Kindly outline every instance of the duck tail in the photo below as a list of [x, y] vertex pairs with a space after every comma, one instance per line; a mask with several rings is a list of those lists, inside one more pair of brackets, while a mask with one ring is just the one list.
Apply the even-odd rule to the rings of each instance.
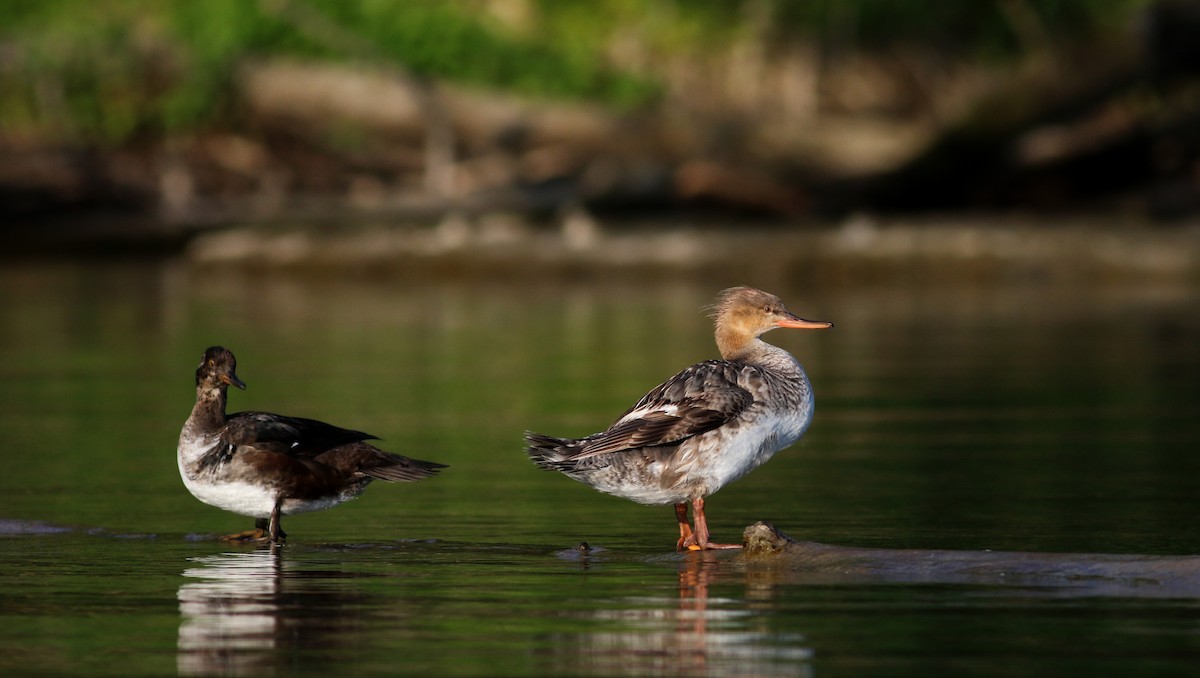
[[526, 452], [535, 465], [545, 470], [563, 471], [565, 467], [570, 466], [570, 449], [577, 441], [549, 436], [529, 431], [526, 431], [524, 436], [527, 445]]
[[408, 458], [401, 455], [389, 454], [388, 463], [361, 469], [361, 472], [373, 478], [394, 482], [410, 482], [424, 479], [437, 474], [448, 465], [438, 463]]

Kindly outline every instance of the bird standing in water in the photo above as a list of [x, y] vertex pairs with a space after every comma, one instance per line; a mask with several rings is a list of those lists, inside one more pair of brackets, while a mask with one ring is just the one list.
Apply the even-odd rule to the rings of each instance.
[[[773, 454], [797, 441], [809, 426], [815, 409], [811, 385], [800, 363], [789, 352], [760, 340], [760, 335], [774, 328], [826, 329], [833, 323], [804, 320], [788, 312], [779, 297], [750, 287], [735, 287], [721, 292], [713, 306], [716, 342], [722, 358], [694, 364], [653, 389], [604, 431], [578, 439], [559, 438], [526, 432], [527, 454], [540, 468], [559, 471], [600, 491], [645, 504], [674, 504], [680, 535], [676, 545], [680, 551], [741, 547], [736, 544], [711, 543], [704, 508], [705, 498], [767, 461]], [[692, 524], [688, 519], [689, 502], [693, 511]]]
[[218, 346], [207, 349], [196, 372], [197, 401], [181, 432], [177, 450], [178, 468], [186, 488], [202, 502], [256, 519], [256, 530], [222, 537], [226, 540], [282, 542], [286, 537], [280, 525], [281, 516], [327, 509], [358, 496], [372, 480], [417, 481], [438, 473], [446, 465], [412, 459], [383, 451], [365, 442], [375, 436], [314, 420], [261, 412], [243, 412], [226, 416], [227, 388], [232, 385], [244, 390], [245, 384], [236, 376], [236, 359], [229, 350]]

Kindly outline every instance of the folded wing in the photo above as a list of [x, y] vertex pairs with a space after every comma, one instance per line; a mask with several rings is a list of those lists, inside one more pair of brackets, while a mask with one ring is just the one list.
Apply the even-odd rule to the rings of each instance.
[[258, 412], [245, 412], [231, 415], [222, 436], [222, 442], [234, 447], [251, 447], [257, 450], [279, 453], [300, 459], [312, 459], [329, 450], [348, 444], [378, 438], [364, 432], [346, 429], [316, 420]]
[[754, 396], [745, 386], [745, 371], [755, 368], [722, 360], [701, 362], [681, 372], [652, 390], [624, 414], [607, 430], [580, 440], [570, 455], [572, 459], [578, 460], [605, 454], [648, 447], [676, 445], [689, 438], [715, 429], [737, 418], [754, 402]]

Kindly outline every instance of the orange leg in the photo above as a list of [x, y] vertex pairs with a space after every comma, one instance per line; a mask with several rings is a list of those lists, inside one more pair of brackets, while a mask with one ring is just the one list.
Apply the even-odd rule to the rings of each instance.
[[708, 542], [709, 534], [704, 509], [704, 498], [697, 498], [692, 501], [693, 509], [693, 517], [695, 526], [694, 543], [687, 545], [688, 550], [729, 549], [743, 548], [741, 544], [722, 544]]
[[687, 507], [687, 503], [679, 503], [674, 505], [677, 521], [679, 525], [680, 537], [677, 543], [677, 550], [681, 551], [688, 550], [694, 547], [695, 543], [695, 536], [688, 520]]
[[264, 542], [268, 540], [268, 533], [269, 521], [266, 519], [256, 519], [255, 524], [255, 529], [220, 537], [220, 541], [237, 542]]

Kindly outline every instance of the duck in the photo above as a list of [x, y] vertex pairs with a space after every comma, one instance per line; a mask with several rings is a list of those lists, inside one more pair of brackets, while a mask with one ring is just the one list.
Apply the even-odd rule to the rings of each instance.
[[712, 543], [705, 513], [705, 499], [769, 460], [774, 454], [798, 441], [812, 422], [814, 411], [813, 389], [801, 364], [788, 351], [763, 341], [760, 336], [773, 328], [832, 329], [832, 322], [805, 320], [788, 311], [779, 297], [753, 287], [741, 286], [723, 290], [709, 309], [714, 321], [714, 335], [721, 358], [704, 361], [682, 370], [648, 392], [603, 431], [577, 439], [525, 432], [526, 454], [540, 469], [558, 471], [599, 491], [647, 505], [673, 505], [680, 535], [675, 546], [680, 551], [741, 548], [740, 544]]
[[255, 530], [224, 536], [222, 540], [283, 543], [287, 537], [281, 526], [281, 516], [328, 509], [359, 496], [372, 481], [412, 482], [434, 476], [448, 466], [386, 452], [365, 441], [378, 440], [377, 436], [311, 419], [261, 412], [226, 413], [229, 386], [244, 390], [247, 386], [237, 375], [235, 354], [220, 345], [207, 348], [195, 373], [196, 402], [181, 431], [177, 451], [178, 470], [186, 488], [199, 501], [237, 514], [255, 518]]

